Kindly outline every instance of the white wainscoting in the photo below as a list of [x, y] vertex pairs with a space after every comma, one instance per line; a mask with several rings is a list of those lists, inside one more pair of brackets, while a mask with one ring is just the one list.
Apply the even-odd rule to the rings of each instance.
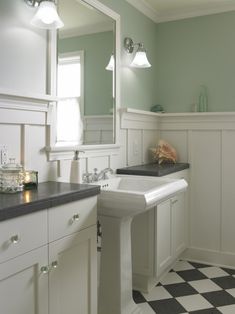
[[185, 253], [184, 257], [190, 259], [202, 261], [214, 264], [225, 265], [235, 268], [235, 230], [234, 226], [235, 218], [235, 202], [234, 183], [235, 171], [234, 167], [235, 145], [235, 112], [231, 113], [215, 113], [193, 114], [167, 114], [162, 117], [160, 125], [161, 129], [160, 136], [173, 144], [179, 153], [180, 161], [188, 161], [190, 165], [191, 180], [190, 215], [189, 249]]

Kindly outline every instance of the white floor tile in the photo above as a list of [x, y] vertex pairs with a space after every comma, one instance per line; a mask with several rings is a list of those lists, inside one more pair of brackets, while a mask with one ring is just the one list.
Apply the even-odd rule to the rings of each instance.
[[234, 314], [235, 312], [235, 305], [228, 305], [226, 306], [218, 307], [218, 310], [223, 314]]
[[159, 300], [172, 298], [172, 297], [169, 293], [165, 288], [161, 286], [156, 286], [158, 287], [154, 287], [148, 294], [144, 293], [142, 293], [146, 300], [149, 301]]
[[140, 303], [142, 304], [138, 304], [138, 305], [141, 309], [143, 313], [144, 314], [155, 314], [155, 310], [154, 312], [153, 310], [148, 303]]
[[178, 261], [173, 268], [174, 271], [182, 271], [186, 270], [195, 269], [195, 267], [194, 267], [186, 261]]
[[200, 280], [192, 281], [188, 282], [194, 289], [200, 293], [204, 293], [209, 292], [222, 290], [222, 288], [220, 287], [211, 280], [209, 279], [204, 279]]
[[204, 298], [200, 295], [189, 295], [191, 296], [177, 297], [176, 300], [188, 311], [193, 311], [205, 309], [212, 308], [212, 305]]
[[227, 289], [226, 291], [230, 294], [235, 298], [235, 288], [231, 289]]
[[199, 269], [200, 271], [201, 272], [209, 278], [214, 278], [219, 277], [228, 276], [229, 274], [220, 268], [216, 267], [204, 267], [206, 268], [201, 268]]
[[176, 284], [177, 283], [185, 282], [182, 277], [180, 277], [177, 273], [173, 272], [170, 272], [160, 281], [162, 285]]

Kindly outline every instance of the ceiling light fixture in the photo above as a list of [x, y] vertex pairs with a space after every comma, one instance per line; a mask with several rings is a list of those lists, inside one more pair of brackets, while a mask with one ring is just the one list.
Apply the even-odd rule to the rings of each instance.
[[146, 50], [144, 47], [143, 43], [134, 43], [132, 39], [127, 37], [127, 38], [124, 39], [124, 47], [127, 52], [131, 54], [132, 53], [133, 53], [135, 45], [136, 46], [138, 46], [135, 56], [131, 64], [132, 67], [141, 68], [147, 68], [152, 67], [147, 58], [146, 51]]
[[60, 18], [57, 12], [57, 9], [54, 0], [25, 0], [25, 2], [29, 5], [33, 7], [37, 7], [37, 10], [32, 20], [31, 19], [31, 24], [39, 28], [52, 30], [60, 28], [64, 26], [64, 24]]

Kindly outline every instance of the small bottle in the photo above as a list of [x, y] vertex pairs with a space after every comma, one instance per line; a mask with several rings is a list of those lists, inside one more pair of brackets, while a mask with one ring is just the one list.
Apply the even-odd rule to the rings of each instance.
[[200, 86], [199, 103], [199, 112], [207, 112], [208, 110], [208, 100], [206, 86], [202, 85]]

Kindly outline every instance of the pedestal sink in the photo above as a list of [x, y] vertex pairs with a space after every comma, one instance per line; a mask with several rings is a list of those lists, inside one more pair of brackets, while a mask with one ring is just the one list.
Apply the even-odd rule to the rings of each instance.
[[131, 249], [131, 223], [134, 216], [147, 210], [187, 188], [187, 183], [184, 179], [177, 180], [155, 177], [133, 176], [118, 175], [107, 180], [99, 181], [101, 188], [101, 193], [98, 198], [98, 214], [102, 229], [102, 241], [101, 264], [99, 294], [99, 299], [98, 314], [137, 314], [142, 313], [140, 308], [134, 302], [132, 296], [132, 272]]

